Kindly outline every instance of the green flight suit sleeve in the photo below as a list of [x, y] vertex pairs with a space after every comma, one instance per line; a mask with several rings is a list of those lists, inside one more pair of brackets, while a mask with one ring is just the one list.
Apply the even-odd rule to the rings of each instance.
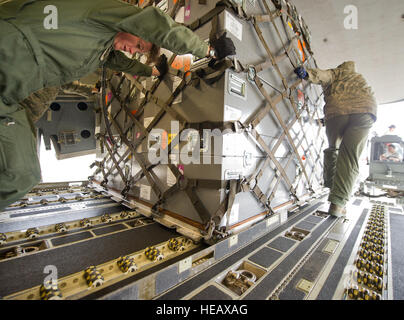
[[317, 69], [307, 69], [307, 71], [308, 75], [309, 75], [307, 80], [315, 84], [319, 84], [323, 86], [327, 86], [333, 82], [335, 77], [334, 78], [334, 73], [332, 69], [325, 70]]
[[120, 51], [115, 50], [110, 53], [106, 62], [105, 63], [106, 67], [116, 71], [119, 71], [131, 74], [131, 75], [144, 76], [148, 77], [152, 75], [152, 67], [144, 64], [135, 59], [131, 59], [125, 56], [125, 54]]
[[202, 58], [206, 56], [208, 51], [208, 44], [200, 39], [197, 35], [188, 28], [175, 22], [172, 18], [157, 8], [150, 6], [144, 9], [125, 3], [118, 1], [104, 1], [97, 2], [97, 7], [91, 10], [88, 14], [87, 18], [90, 23], [102, 25], [118, 32], [120, 31], [130, 33], [180, 55], [190, 53], [198, 57]]

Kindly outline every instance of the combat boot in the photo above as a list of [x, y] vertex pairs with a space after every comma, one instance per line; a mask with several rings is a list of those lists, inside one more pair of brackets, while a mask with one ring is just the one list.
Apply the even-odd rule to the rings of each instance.
[[336, 217], [345, 217], [346, 215], [346, 211], [345, 207], [342, 207], [333, 203], [331, 203], [328, 212], [328, 214]]

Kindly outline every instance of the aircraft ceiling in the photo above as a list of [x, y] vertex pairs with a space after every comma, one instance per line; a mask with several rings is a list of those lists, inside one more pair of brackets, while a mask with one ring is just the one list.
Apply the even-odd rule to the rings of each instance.
[[[351, 60], [356, 62], [357, 71], [365, 76], [368, 82], [372, 87], [379, 104], [394, 102], [404, 100], [404, 0], [398, 0], [291, 0], [295, 5], [310, 29], [312, 37], [311, 44], [319, 68], [325, 69], [334, 68], [344, 61]], [[357, 25], [355, 21], [355, 10], [357, 14]]]

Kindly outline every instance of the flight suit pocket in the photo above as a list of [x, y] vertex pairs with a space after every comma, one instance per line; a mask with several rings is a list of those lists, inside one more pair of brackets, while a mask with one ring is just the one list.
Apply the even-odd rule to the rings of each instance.
[[0, 132], [1, 168], [2, 172], [6, 171], [15, 172], [31, 172], [37, 160], [37, 158], [34, 138], [27, 119], [24, 124], [21, 120], [27, 117], [26, 116], [22, 117], [24, 110], [14, 113], [14, 118], [8, 117], [0, 117]]
[[6, 171], [7, 166], [6, 155], [6, 147], [7, 143], [5, 138], [3, 138], [6, 133], [5, 131], [7, 126], [10, 121], [10, 118], [6, 117], [0, 117], [0, 172], [2, 172]]

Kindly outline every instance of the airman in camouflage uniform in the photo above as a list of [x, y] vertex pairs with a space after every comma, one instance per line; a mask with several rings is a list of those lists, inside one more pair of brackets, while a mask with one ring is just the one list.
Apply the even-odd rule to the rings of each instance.
[[328, 148], [324, 150], [324, 185], [330, 189], [330, 194], [328, 199], [331, 203], [329, 213], [336, 216], [342, 216], [345, 212], [344, 207], [349, 200], [359, 171], [359, 158], [366, 144], [368, 133], [376, 119], [377, 113], [377, 104], [372, 91], [363, 76], [355, 71], [355, 64], [351, 60], [343, 63], [334, 69], [323, 70], [319, 69], [311, 69], [305, 70], [301, 67], [295, 70], [298, 76], [311, 82], [322, 86], [324, 93], [325, 105], [324, 109], [325, 117], [326, 132], [329, 144]]

